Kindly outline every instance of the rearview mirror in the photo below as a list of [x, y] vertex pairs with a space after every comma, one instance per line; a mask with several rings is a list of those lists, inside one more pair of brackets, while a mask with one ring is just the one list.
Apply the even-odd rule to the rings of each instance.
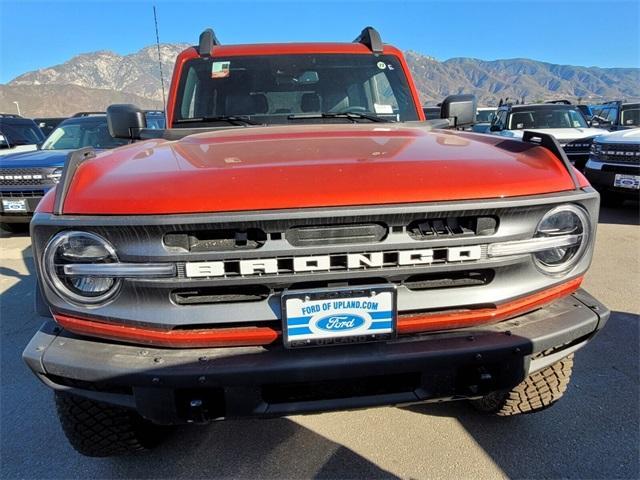
[[477, 102], [475, 96], [470, 94], [461, 94], [459, 95], [451, 95], [445, 98], [441, 107], [441, 117], [449, 120], [452, 126], [457, 127], [473, 125], [475, 121]]
[[107, 120], [109, 132], [113, 138], [128, 139], [140, 139], [140, 130], [146, 128], [146, 119], [145, 112], [134, 105], [128, 104], [115, 104], [107, 107]]

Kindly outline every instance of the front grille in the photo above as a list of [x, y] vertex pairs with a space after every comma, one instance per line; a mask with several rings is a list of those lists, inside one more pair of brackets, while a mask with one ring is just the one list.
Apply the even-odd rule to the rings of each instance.
[[640, 175], [640, 168], [637, 166], [629, 166], [607, 165], [606, 164], [602, 166], [602, 172], [608, 172], [621, 174]]
[[177, 289], [171, 292], [171, 298], [175, 304], [183, 306], [211, 304], [227, 304], [264, 301], [273, 295], [280, 295], [285, 289], [296, 290], [305, 290], [342, 287], [360, 287], [368, 285], [392, 284], [405, 287], [411, 291], [421, 291], [448, 288], [455, 288], [488, 285], [494, 279], [495, 273], [492, 269], [474, 269], [456, 272], [447, 272], [427, 274], [401, 274], [386, 278], [382, 277], [353, 278], [335, 281], [327, 280], [300, 282], [292, 281], [272, 284], [268, 286], [259, 283], [216, 287], [208, 286]]
[[[123, 263], [170, 263], [176, 266], [176, 275], [172, 277], [127, 278], [116, 299], [95, 312], [96, 317], [133, 325], [160, 326], [167, 329], [278, 325], [282, 318], [281, 295], [283, 291], [361, 287], [369, 285], [396, 285], [398, 314], [468, 308], [502, 302], [542, 289], [558, 280], [541, 275], [529, 256], [489, 257], [486, 250], [491, 243], [530, 239], [543, 215], [557, 204], [577, 202], [591, 212], [596, 208], [596, 193], [574, 191], [550, 195], [511, 199], [495, 199], [411, 204], [156, 216], [99, 216], [82, 218], [82, 229], [109, 239]], [[56, 217], [39, 213], [32, 225], [34, 241], [41, 252], [48, 240], [63, 228]], [[53, 308], [81, 315], [82, 311], [48, 294]]]
[[31, 186], [44, 185], [50, 185], [55, 183], [53, 179], [48, 176], [56, 169], [48, 168], [2, 168], [0, 171], [0, 186], [27, 185]]
[[36, 198], [41, 197], [45, 194], [45, 190], [13, 190], [11, 191], [0, 191], [0, 198]]
[[628, 144], [600, 143], [597, 155], [599, 161], [617, 163], [640, 165], [640, 144]]

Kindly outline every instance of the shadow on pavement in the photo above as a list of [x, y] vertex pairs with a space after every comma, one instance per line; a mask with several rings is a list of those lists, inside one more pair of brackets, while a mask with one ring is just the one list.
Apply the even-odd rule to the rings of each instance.
[[456, 418], [480, 446], [509, 478], [640, 478], [640, 455], [638, 449], [640, 442], [640, 403], [639, 374], [640, 316], [621, 312], [613, 312], [609, 322], [593, 341], [576, 353], [572, 380], [564, 397], [553, 407], [535, 414], [512, 417], [495, 417], [478, 413], [467, 403], [434, 404], [409, 407], [413, 412]]
[[[51, 391], [39, 383], [20, 358], [22, 351], [43, 320], [33, 313], [34, 266], [29, 247], [23, 250], [23, 259], [2, 267], [2, 274], [18, 281], [2, 293], [0, 309], [0, 448], [2, 459], [0, 478], [213, 478], [398, 478], [351, 450], [320, 435], [288, 419], [231, 421], [204, 426], [189, 426], [177, 428], [159, 448], [147, 454], [111, 459], [93, 459], [80, 456], [68, 444], [58, 423]], [[27, 272], [20, 272], [25, 265]]]

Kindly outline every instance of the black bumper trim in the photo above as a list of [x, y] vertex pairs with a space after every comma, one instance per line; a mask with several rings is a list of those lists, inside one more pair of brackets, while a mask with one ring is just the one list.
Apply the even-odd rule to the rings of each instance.
[[[494, 390], [513, 387], [528, 375], [531, 356], [553, 349], [553, 354], [587, 341], [603, 326], [609, 315], [609, 310], [582, 289], [574, 294], [528, 314], [500, 323], [479, 328], [404, 337], [391, 342], [286, 351], [282, 346], [260, 347], [210, 348], [177, 350], [128, 345], [79, 337], [59, 329], [53, 322], [46, 322], [24, 350], [23, 357], [29, 366], [47, 385], [98, 400], [135, 408], [144, 416], [158, 423], [168, 424], [257, 415], [277, 416], [303, 412], [357, 408], [456, 398], [472, 398]], [[362, 381], [364, 385], [382, 385], [376, 378], [382, 378], [383, 387], [361, 393], [340, 397], [340, 388]], [[415, 385], [395, 391], [391, 385], [410, 374], [416, 377]], [[266, 389], [272, 392], [293, 392], [290, 399], [282, 398], [271, 403], [265, 401]], [[132, 395], [110, 392], [110, 386], [132, 388]], [[194, 399], [207, 408], [189, 406]]]

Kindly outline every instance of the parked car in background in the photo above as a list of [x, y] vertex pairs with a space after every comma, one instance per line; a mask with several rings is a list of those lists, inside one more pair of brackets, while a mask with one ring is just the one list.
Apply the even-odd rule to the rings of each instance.
[[529, 130], [549, 134], [556, 138], [573, 164], [579, 169], [583, 168], [588, 158], [592, 139], [596, 136], [607, 133], [605, 129], [592, 128], [580, 110], [573, 105], [563, 102], [538, 104], [504, 105], [498, 108], [496, 115], [489, 129], [490, 133], [511, 138], [522, 138], [524, 130]]
[[424, 113], [425, 117], [426, 120], [430, 120], [442, 118], [440, 116], [441, 111], [441, 107], [437, 106], [423, 106], [422, 109]]
[[45, 118], [33, 118], [34, 121], [42, 131], [46, 138], [59, 124], [68, 117], [47, 117]]
[[591, 154], [585, 168], [585, 175], [593, 186], [600, 191], [604, 202], [616, 205], [626, 199], [638, 199], [640, 195], [640, 128], [622, 130], [596, 137], [591, 145]]
[[2, 156], [18, 152], [36, 150], [40, 144], [44, 141], [45, 135], [34, 121], [14, 114], [0, 114], [0, 156]]
[[497, 109], [496, 107], [478, 107], [476, 114], [476, 123], [472, 126], [472, 131], [479, 133], [487, 133], [495, 116]]
[[156, 129], [164, 129], [166, 124], [165, 119], [165, 113], [162, 111], [147, 110], [149, 111], [145, 111], [145, 115], [147, 124], [147, 128]]
[[579, 104], [575, 106], [581, 111], [587, 120], [590, 121], [593, 115], [593, 112], [590, 105], [583, 104]]
[[640, 103], [625, 103], [621, 101], [614, 101], [592, 107], [593, 114], [592, 119], [592, 125], [611, 130], [627, 129], [640, 127]]
[[45, 193], [58, 183], [67, 156], [70, 151], [89, 146], [99, 150], [104, 150], [127, 144], [127, 140], [115, 139], [108, 132], [106, 114], [86, 116], [75, 116], [64, 121], [51, 133], [38, 150], [0, 157], [0, 225], [4, 230], [12, 231], [29, 222], [36, 207]]

